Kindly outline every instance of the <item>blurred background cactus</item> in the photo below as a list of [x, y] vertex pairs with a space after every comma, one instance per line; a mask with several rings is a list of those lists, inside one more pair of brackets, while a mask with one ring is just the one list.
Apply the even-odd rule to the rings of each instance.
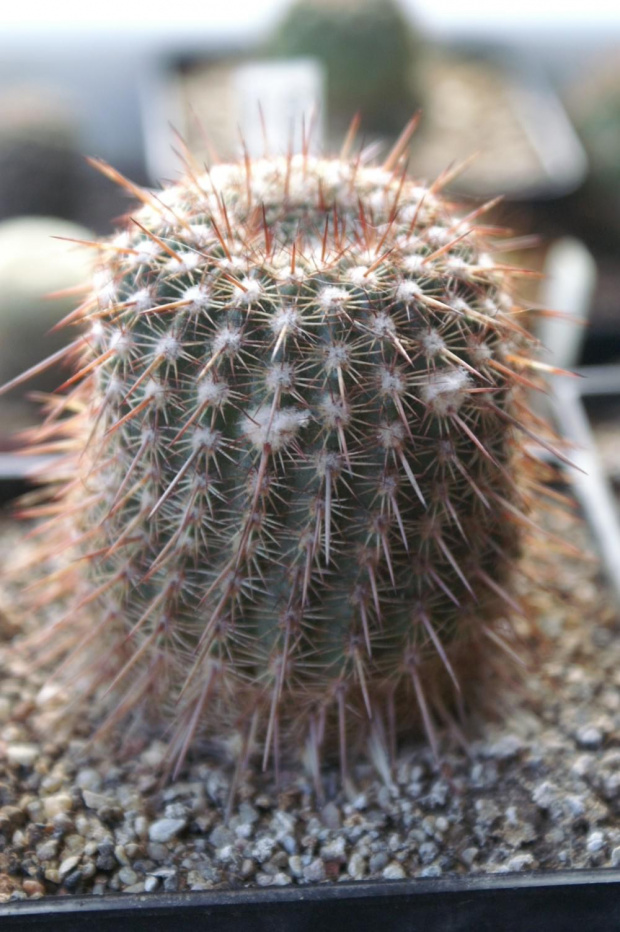
[[307, 57], [315, 58], [324, 65], [326, 74], [326, 101], [328, 129], [332, 141], [346, 130], [352, 114], [360, 110], [366, 133], [390, 137], [396, 135], [414, 110], [422, 105], [419, 77], [423, 44], [396, 0], [298, 0], [287, 11], [268, 42], [267, 51], [282, 58]]

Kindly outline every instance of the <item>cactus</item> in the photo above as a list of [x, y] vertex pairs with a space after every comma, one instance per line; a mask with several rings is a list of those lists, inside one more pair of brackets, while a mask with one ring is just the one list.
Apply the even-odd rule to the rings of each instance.
[[396, 136], [409, 115], [421, 102], [421, 94], [416, 80], [417, 58], [421, 48], [421, 42], [397, 3], [392, 0], [296, 0], [288, 10], [269, 41], [268, 52], [281, 57], [314, 56], [324, 64], [326, 72], [327, 117], [330, 130], [337, 139], [346, 126], [352, 112], [359, 108], [362, 112], [365, 128], [371, 132]]
[[413, 120], [381, 168], [349, 155], [350, 136], [339, 158], [315, 158], [306, 153], [219, 165], [200, 175], [190, 165], [183, 180], [157, 193], [138, 188], [101, 163], [99, 167], [140, 199], [141, 206], [115, 238], [96, 245], [101, 259], [93, 290], [67, 321], [83, 327], [66, 352], [74, 367], [50, 407], [33, 449], [64, 454], [47, 472], [51, 494], [25, 513], [45, 516], [35, 563], [51, 565], [34, 592], [53, 620], [31, 641], [46, 663], [63, 660], [59, 679], [93, 703], [107, 730], [129, 715], [173, 721], [169, 760], [178, 766], [199, 736], [225, 739], [240, 733], [245, 751], [260, 743], [265, 767], [304, 749], [316, 774], [322, 749], [338, 749], [344, 775], [348, 756], [369, 736], [385, 740], [422, 728], [437, 752], [436, 725], [447, 720], [508, 646], [502, 627], [514, 604], [512, 574], [527, 516], [531, 427], [518, 393], [536, 367], [507, 288], [514, 271], [491, 258], [493, 228], [477, 225], [489, 203], [463, 215], [441, 193], [451, 173], [428, 185], [407, 179], [403, 162]]

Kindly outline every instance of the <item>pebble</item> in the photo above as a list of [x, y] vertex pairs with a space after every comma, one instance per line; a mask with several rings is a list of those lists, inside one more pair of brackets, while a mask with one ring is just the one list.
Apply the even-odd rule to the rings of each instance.
[[344, 836], [340, 836], [335, 839], [322, 846], [320, 850], [320, 854], [324, 861], [340, 861], [342, 862], [346, 860], [346, 842]]
[[388, 856], [386, 850], [381, 850], [372, 855], [369, 862], [370, 873], [375, 874], [383, 870], [388, 861]]
[[362, 880], [366, 874], [367, 869], [366, 860], [360, 853], [354, 853], [350, 858], [347, 865], [347, 871], [351, 878], [355, 880]]
[[559, 789], [555, 784], [549, 781], [546, 781], [539, 784], [532, 793], [532, 799], [540, 809], [548, 810], [558, 802], [559, 798]]
[[596, 830], [590, 833], [587, 838], [586, 845], [588, 852], [592, 854], [599, 852], [605, 847], [606, 842], [604, 832]]
[[43, 896], [45, 892], [45, 888], [43, 884], [36, 880], [30, 879], [25, 879], [22, 884], [24, 892], [28, 895], [29, 898], [37, 898]]
[[518, 735], [512, 734], [507, 734], [482, 748], [482, 752], [489, 757], [504, 761], [513, 758], [520, 753], [524, 746], [524, 742]]
[[590, 750], [595, 750], [602, 746], [603, 740], [603, 735], [599, 728], [593, 725], [586, 725], [578, 729], [576, 736], [576, 740], [579, 747]]
[[384, 869], [382, 873], [383, 878], [387, 880], [397, 880], [406, 878], [406, 874], [401, 864], [395, 861], [391, 861]]
[[9, 744], [6, 751], [6, 755], [9, 763], [16, 765], [27, 767], [32, 767], [40, 753], [39, 745], [26, 743], [16, 743], [14, 744]]
[[60, 814], [69, 812], [73, 807], [73, 802], [72, 797], [66, 794], [58, 794], [42, 798], [44, 812], [48, 819], [52, 819]]
[[0, 831], [7, 831], [19, 825], [23, 824], [25, 817], [24, 812], [19, 807], [13, 806], [4, 806], [0, 811]]
[[302, 875], [304, 880], [309, 883], [317, 883], [323, 881], [325, 878], [325, 867], [323, 862], [320, 858], [316, 858], [307, 866], [303, 868]]
[[273, 852], [276, 842], [274, 838], [268, 836], [264, 836], [257, 841], [252, 851], [252, 857], [260, 863], [263, 863], [269, 859]]
[[471, 846], [466, 848], [461, 852], [460, 859], [466, 866], [471, 867], [474, 862], [478, 856], [479, 852], [478, 848], [474, 846]]
[[101, 786], [102, 780], [101, 775], [93, 768], [84, 768], [77, 772], [75, 779], [75, 785], [81, 789], [94, 792], [98, 792]]
[[532, 869], [536, 866], [536, 862], [532, 854], [528, 853], [522, 853], [513, 856], [507, 861], [505, 866], [508, 871], [520, 871]]
[[123, 867], [118, 873], [118, 877], [124, 885], [132, 885], [138, 882], [138, 876], [135, 871], [128, 867]]
[[125, 866], [129, 866], [130, 862], [125, 846], [119, 844], [115, 846], [113, 850], [114, 854], [114, 857], [118, 863]]
[[60, 864], [59, 869], [59, 873], [61, 877], [65, 877], [67, 875], [79, 864], [80, 860], [80, 855], [75, 855], [67, 858], [63, 860]]
[[185, 818], [163, 818], [152, 823], [149, 828], [148, 835], [150, 841], [163, 844], [172, 841], [181, 832], [187, 827], [187, 821]]
[[36, 847], [36, 855], [39, 861], [43, 862], [55, 859], [58, 852], [59, 844], [59, 840], [51, 838]]
[[98, 811], [106, 807], [114, 806], [114, 802], [111, 798], [88, 789], [82, 789], [82, 795], [85, 806], [89, 809]]

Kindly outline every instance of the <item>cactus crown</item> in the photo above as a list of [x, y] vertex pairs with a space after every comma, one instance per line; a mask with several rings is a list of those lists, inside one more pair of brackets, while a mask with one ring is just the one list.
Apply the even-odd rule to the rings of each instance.
[[123, 181], [143, 203], [116, 238], [98, 245], [101, 261], [93, 290], [70, 319], [87, 325], [67, 351], [76, 364], [38, 434], [39, 448], [62, 450], [65, 456], [47, 471], [54, 493], [38, 511], [45, 515], [43, 555], [52, 565], [40, 598], [67, 603], [50, 628], [37, 636], [37, 649], [62, 659], [78, 689], [109, 707], [108, 727], [130, 712], [168, 709], [175, 721], [170, 758], [182, 761], [196, 735], [242, 733], [246, 742], [262, 740], [264, 764], [304, 745], [316, 772], [320, 747], [335, 740], [344, 772], [348, 750], [367, 735], [403, 732], [420, 723], [436, 749], [434, 720], [447, 718], [450, 697], [466, 692], [472, 665], [503, 641], [497, 627], [511, 602], [510, 574], [523, 524], [522, 449], [515, 388], [528, 380], [518, 371], [530, 365], [505, 282], [510, 271], [490, 258], [491, 231], [476, 225], [484, 208], [460, 215], [440, 192], [448, 175], [428, 187], [406, 178], [401, 159], [406, 135], [382, 167], [363, 164], [363, 158], [314, 158], [306, 154], [219, 165], [154, 194]]

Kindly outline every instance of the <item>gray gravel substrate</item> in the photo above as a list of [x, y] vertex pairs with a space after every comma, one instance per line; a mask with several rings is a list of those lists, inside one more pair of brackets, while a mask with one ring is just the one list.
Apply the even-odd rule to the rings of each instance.
[[[545, 640], [525, 686], [501, 724], [485, 724], [468, 750], [447, 749], [440, 770], [422, 745], [401, 751], [390, 782], [380, 778], [369, 763], [359, 763], [346, 790], [338, 790], [336, 773], [325, 775], [325, 799], [318, 804], [307, 777], [299, 775], [279, 794], [270, 779], [252, 771], [243, 778], [230, 819], [224, 820], [231, 779], [230, 768], [197, 761], [174, 783], [160, 788], [155, 771], [165, 746], [157, 740], [136, 749], [130, 760], [116, 760], [107, 748], [85, 753], [83, 737], [42, 741], [33, 708], [41, 683], [8, 660], [6, 648], [0, 654], [0, 902], [59, 893], [88, 893], [205, 890], [221, 886], [311, 884], [330, 881], [435, 877], [442, 874], [620, 866], [620, 642], [616, 612], [611, 608], [594, 562], [571, 559], [539, 544], [530, 557], [543, 579], [541, 590], [523, 582], [523, 592]], [[557, 517], [555, 531], [578, 542], [584, 533], [572, 520]]]

